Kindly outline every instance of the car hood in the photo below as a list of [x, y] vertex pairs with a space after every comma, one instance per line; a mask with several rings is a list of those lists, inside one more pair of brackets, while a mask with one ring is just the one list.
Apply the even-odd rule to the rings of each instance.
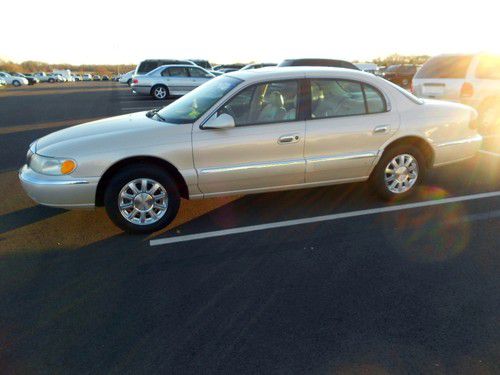
[[130, 114], [118, 116], [86, 123], [74, 126], [52, 133], [37, 140], [34, 146], [34, 151], [40, 155], [57, 157], [61, 157], [83, 152], [86, 150], [92, 150], [88, 152], [97, 152], [114, 148], [123, 147], [129, 142], [135, 140], [140, 136], [141, 142], [153, 141], [158, 129], [166, 129], [174, 125], [150, 119], [146, 115], [147, 111]]

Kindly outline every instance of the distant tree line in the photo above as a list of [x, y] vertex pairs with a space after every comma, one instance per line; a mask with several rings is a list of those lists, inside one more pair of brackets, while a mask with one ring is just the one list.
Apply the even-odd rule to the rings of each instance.
[[69, 69], [74, 73], [82, 74], [83, 73], [95, 73], [101, 75], [112, 75], [120, 73], [120, 74], [125, 73], [135, 68], [137, 66], [128, 64], [110, 65], [105, 65], [99, 64], [91, 65], [85, 64], [81, 65], [63, 64], [65, 63], [57, 64], [52, 64], [36, 61], [25, 61], [21, 63], [16, 63], [9, 61], [0, 60], [0, 71], [27, 73], [31, 73], [43, 71], [50, 72], [54, 69]]
[[425, 63], [431, 56], [425, 55], [410, 55], [408, 56], [396, 54], [393, 54], [383, 58], [377, 58], [373, 59], [373, 63], [377, 64], [379, 66], [387, 66], [399, 64], [412, 64], [421, 65]]

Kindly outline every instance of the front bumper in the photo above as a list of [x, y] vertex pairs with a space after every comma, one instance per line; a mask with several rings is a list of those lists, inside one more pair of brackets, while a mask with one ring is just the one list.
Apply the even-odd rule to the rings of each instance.
[[40, 174], [35, 172], [26, 165], [19, 170], [19, 178], [24, 189], [30, 198], [39, 204], [56, 207], [69, 209], [76, 208], [90, 208], [95, 206], [95, 198], [99, 177], [83, 178], [77, 178], [69, 176], [49, 176]]

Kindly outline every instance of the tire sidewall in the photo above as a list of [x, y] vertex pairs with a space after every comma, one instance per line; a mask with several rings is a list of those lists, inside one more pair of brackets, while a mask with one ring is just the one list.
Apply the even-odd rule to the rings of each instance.
[[13, 86], [18, 87], [22, 84], [17, 80], [15, 80], [12, 82]]
[[[373, 186], [377, 194], [384, 200], [403, 199], [415, 193], [417, 187], [425, 180], [427, 168], [425, 163], [425, 159], [421, 151], [417, 147], [410, 145], [400, 145], [386, 150], [374, 169], [370, 178]], [[387, 187], [385, 183], [385, 169], [388, 163], [396, 156], [402, 154], [408, 154], [415, 158], [418, 164], [418, 175], [417, 180], [411, 188], [411, 189], [406, 192], [398, 194], [391, 192]]]
[[[113, 222], [121, 229], [129, 233], [150, 233], [161, 229], [168, 225], [176, 216], [180, 205], [180, 195], [174, 179], [164, 170], [158, 167], [145, 164], [137, 164], [126, 168], [116, 173], [109, 182], [104, 195], [104, 204], [108, 215]], [[166, 212], [162, 218], [157, 222], [152, 224], [142, 226], [134, 224], [126, 220], [122, 215], [118, 207], [118, 196], [125, 184], [137, 178], [150, 178], [158, 182], [164, 186], [167, 192], [168, 200], [168, 207]]]

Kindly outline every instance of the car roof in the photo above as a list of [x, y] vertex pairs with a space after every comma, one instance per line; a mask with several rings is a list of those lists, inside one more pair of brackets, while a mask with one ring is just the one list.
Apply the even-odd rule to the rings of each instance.
[[346, 68], [320, 67], [264, 67], [266, 68], [243, 70], [228, 73], [225, 75], [248, 81], [257, 81], [271, 79], [296, 79], [309, 77], [326, 78], [330, 77], [335, 78], [339, 78], [359, 80], [365, 80], [372, 81], [377, 78], [373, 74], [364, 72], [359, 70], [355, 70]]

